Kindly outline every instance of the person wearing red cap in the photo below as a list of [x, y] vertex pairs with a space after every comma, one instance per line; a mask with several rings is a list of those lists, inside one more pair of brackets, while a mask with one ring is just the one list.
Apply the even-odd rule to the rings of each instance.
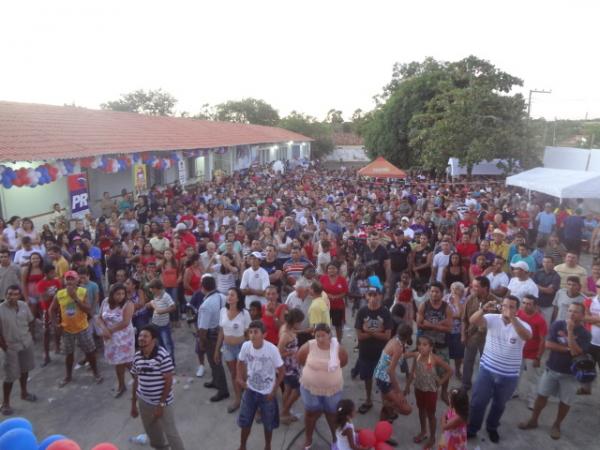
[[95, 344], [89, 326], [88, 319], [91, 309], [87, 302], [87, 296], [86, 289], [78, 286], [79, 277], [77, 272], [70, 270], [64, 274], [65, 288], [58, 291], [54, 297], [50, 306], [49, 314], [52, 318], [59, 307], [60, 321], [60, 326], [63, 332], [63, 341], [65, 354], [66, 376], [58, 386], [62, 387], [71, 382], [74, 360], [74, 352], [76, 343], [85, 354], [94, 375], [96, 383], [102, 382], [102, 378], [98, 372], [95, 353]]

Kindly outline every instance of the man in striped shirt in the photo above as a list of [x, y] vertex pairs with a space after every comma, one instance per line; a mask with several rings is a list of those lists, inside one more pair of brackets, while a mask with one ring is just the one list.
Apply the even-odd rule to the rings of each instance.
[[140, 415], [145, 430], [150, 442], [151, 447], [158, 449], [185, 450], [176, 426], [173, 407], [173, 393], [172, 388], [174, 367], [173, 362], [167, 350], [159, 346], [157, 341], [159, 336], [158, 328], [153, 325], [146, 325], [140, 332], [138, 338], [139, 349], [135, 354], [131, 369], [131, 373], [134, 379], [131, 409], [131, 416], [135, 418]]
[[510, 295], [503, 299], [501, 314], [489, 313], [496, 310], [496, 301], [491, 301], [487, 303], [468, 319], [471, 324], [487, 328], [485, 344], [480, 363], [480, 369], [473, 390], [470, 409], [468, 430], [467, 437], [474, 437], [481, 427], [487, 407], [491, 400], [491, 405], [487, 418], [486, 427], [490, 440], [494, 443], [498, 443], [500, 438], [497, 430], [507, 401], [510, 400], [518, 384], [522, 361], [524, 343], [532, 337], [531, 326], [517, 317], [520, 301], [516, 296]]

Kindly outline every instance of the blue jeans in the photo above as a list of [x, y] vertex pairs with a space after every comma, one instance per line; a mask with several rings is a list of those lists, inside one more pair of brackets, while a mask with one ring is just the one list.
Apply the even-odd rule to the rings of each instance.
[[279, 416], [278, 403], [276, 398], [267, 401], [267, 395], [256, 392], [251, 389], [246, 389], [243, 394], [241, 401], [238, 423], [239, 427], [244, 428], [251, 428], [257, 410], [261, 410], [261, 417], [265, 431], [270, 432], [279, 427]]
[[492, 403], [486, 421], [486, 429], [489, 431], [496, 431], [508, 400], [510, 400], [518, 384], [519, 377], [509, 377], [496, 374], [481, 366], [473, 389], [469, 417], [468, 432], [473, 435], [480, 430], [488, 404], [491, 399]]
[[159, 333], [159, 341], [160, 345], [166, 349], [169, 353], [173, 361], [173, 365], [175, 363], [174, 342], [173, 342], [170, 324], [165, 326], [157, 326]]
[[169, 312], [170, 320], [173, 322], [178, 321], [180, 317], [180, 313], [181, 309], [181, 305], [179, 304], [178, 293], [178, 288], [176, 287], [168, 287], [164, 289], [171, 297], [174, 302], [175, 302], [176, 308], [175, 310], [170, 313]]

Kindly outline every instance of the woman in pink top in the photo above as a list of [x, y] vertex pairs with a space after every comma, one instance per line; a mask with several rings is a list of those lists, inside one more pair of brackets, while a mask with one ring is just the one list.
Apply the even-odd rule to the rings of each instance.
[[342, 396], [343, 383], [342, 368], [348, 363], [348, 356], [346, 351], [331, 334], [331, 328], [327, 325], [322, 323], [315, 326], [315, 338], [305, 343], [297, 353], [298, 362], [303, 367], [300, 379], [300, 389], [301, 397], [305, 407], [305, 450], [310, 449], [314, 430], [318, 419], [324, 412], [332, 435], [332, 442], [336, 442], [336, 415], [337, 405]]

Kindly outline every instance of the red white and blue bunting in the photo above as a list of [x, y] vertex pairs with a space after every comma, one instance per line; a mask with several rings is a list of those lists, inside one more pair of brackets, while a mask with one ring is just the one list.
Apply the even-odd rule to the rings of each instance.
[[80, 169], [95, 169], [107, 173], [116, 173], [131, 169], [132, 165], [142, 163], [156, 169], [166, 170], [176, 166], [179, 161], [185, 158], [191, 158], [209, 155], [211, 152], [223, 155], [227, 150], [226, 146], [213, 149], [200, 149], [169, 152], [148, 152], [123, 155], [106, 155], [74, 159], [65, 159], [46, 162], [36, 167], [26, 167], [16, 168], [0, 164], [0, 184], [7, 189], [28, 186], [32, 188], [53, 182]]

